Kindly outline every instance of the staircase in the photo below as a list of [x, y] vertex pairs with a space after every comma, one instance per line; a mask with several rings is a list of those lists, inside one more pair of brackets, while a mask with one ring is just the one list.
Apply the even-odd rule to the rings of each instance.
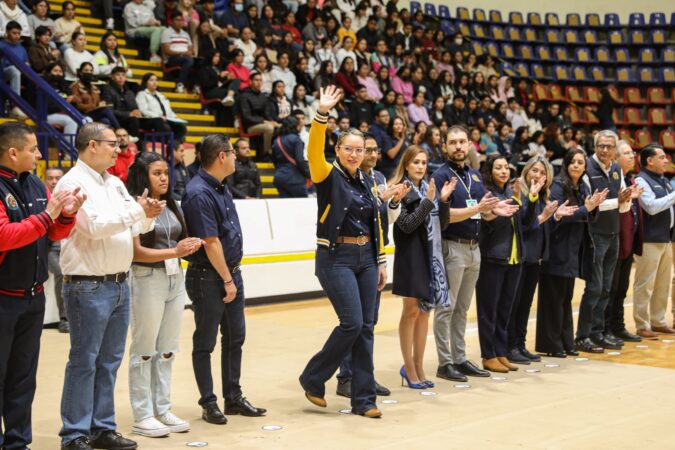
[[[141, 79], [146, 73], [154, 73], [159, 79], [159, 90], [170, 100], [172, 108], [180, 119], [188, 120], [186, 142], [186, 154], [188, 161], [193, 159], [194, 144], [198, 143], [205, 135], [216, 132], [230, 134], [234, 143], [238, 138], [239, 132], [238, 128], [226, 128], [214, 126], [216, 117], [210, 114], [203, 114], [198, 95], [187, 93], [180, 94], [175, 92], [176, 83], [172, 81], [164, 81], [161, 65], [140, 58], [137, 50], [130, 48], [125, 37], [124, 31], [115, 29], [114, 32], [118, 39], [118, 46], [128, 63], [133, 73], [133, 77], [128, 80], [140, 83]], [[100, 49], [100, 41], [103, 34], [107, 31], [104, 27], [102, 20], [91, 16], [90, 7], [90, 2], [86, 0], [73, 0], [76, 7], [76, 18], [82, 25], [88, 40], [86, 49], [93, 54]], [[257, 163], [263, 185], [263, 198], [278, 197], [278, 190], [272, 186], [274, 167], [272, 163]], [[51, 11], [56, 12], [61, 11], [61, 2], [57, 0], [48, 0]], [[255, 150], [251, 149], [251, 154], [255, 157]]]

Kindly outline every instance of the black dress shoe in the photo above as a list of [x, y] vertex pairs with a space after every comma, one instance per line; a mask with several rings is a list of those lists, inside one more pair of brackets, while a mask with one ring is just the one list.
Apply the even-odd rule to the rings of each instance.
[[391, 395], [391, 391], [387, 388], [381, 385], [376, 381], [375, 380], [376, 390], [376, 395], [379, 396], [389, 396]]
[[202, 406], [202, 419], [209, 423], [221, 425], [227, 423], [227, 418], [223, 414], [218, 405], [214, 402]]
[[566, 350], [565, 353], [569, 356], [579, 356], [580, 353], [578, 351], [574, 350]]
[[338, 379], [338, 383], [336, 393], [339, 397], [340, 396], [347, 398], [351, 398], [351, 380], [348, 379], [344, 380]]
[[575, 342], [575, 346], [578, 351], [590, 353], [604, 353], [603, 347], [597, 345], [589, 338], [585, 338], [581, 339], [577, 339]]
[[61, 450], [92, 450], [89, 440], [89, 438], [85, 437], [79, 437], [65, 444], [61, 444]]
[[606, 339], [603, 335], [598, 337], [594, 337], [590, 339], [592, 343], [601, 348], [606, 349], [615, 350], [619, 350], [623, 347], [620, 344], [612, 340]]
[[137, 444], [135, 441], [125, 438], [119, 433], [115, 431], [104, 431], [95, 438], [91, 438], [90, 444], [93, 449], [120, 450], [133, 450], [137, 449]]
[[481, 369], [477, 366], [471, 360], [467, 360], [462, 363], [453, 365], [456, 369], [463, 374], [468, 376], [483, 377], [490, 377], [490, 372], [486, 370]]
[[612, 333], [614, 336], [623, 340], [623, 341], [630, 342], [641, 342], [642, 338], [640, 336], [633, 334], [629, 332], [625, 329], [622, 330], [617, 332]]
[[613, 343], [622, 346], [625, 344], [623, 340], [615, 336], [615, 335], [611, 333], [607, 333], [603, 335], [603, 337], [607, 342]]
[[528, 351], [526, 347], [523, 347], [519, 349], [520, 353], [531, 361], [534, 362], [539, 362], [541, 361], [541, 357]]
[[257, 408], [252, 405], [246, 398], [243, 397], [238, 400], [233, 402], [227, 402], [225, 408], [225, 414], [232, 415], [240, 415], [248, 417], [261, 417], [266, 414], [267, 410], [263, 408]]
[[516, 364], [529, 365], [531, 362], [531, 360], [525, 356], [517, 349], [512, 349], [512, 350], [508, 352], [507, 357], [509, 361], [510, 362]]
[[468, 378], [460, 372], [451, 364], [447, 364], [443, 366], [440, 366], [437, 370], [436, 377], [440, 378], [453, 381], [464, 382], [468, 381]]
[[562, 358], [566, 358], [567, 356], [568, 355], [564, 352], [547, 352], [546, 355], [548, 357]]
[[58, 326], [58, 330], [60, 333], [64, 333], [66, 334], [70, 332], [70, 328], [69, 323], [66, 319], [62, 318], [59, 322]]

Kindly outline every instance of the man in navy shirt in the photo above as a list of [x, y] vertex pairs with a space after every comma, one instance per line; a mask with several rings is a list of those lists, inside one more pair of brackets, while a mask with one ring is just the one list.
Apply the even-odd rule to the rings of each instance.
[[248, 18], [244, 11], [244, 0], [233, 0], [230, 5], [229, 9], [222, 15], [218, 24], [221, 28], [226, 28], [229, 36], [239, 36], [239, 32], [244, 28], [250, 26]]
[[437, 377], [458, 381], [466, 381], [468, 376], [488, 377], [490, 372], [481, 369], [474, 363], [466, 358], [464, 337], [468, 311], [479, 273], [481, 257], [478, 246], [481, 218], [489, 218], [495, 215], [511, 216], [518, 209], [507, 201], [501, 202], [487, 192], [479, 172], [469, 167], [465, 162], [468, 156], [469, 146], [468, 132], [464, 127], [456, 125], [450, 127], [447, 133], [446, 148], [449, 161], [438, 169], [432, 176], [437, 186], [442, 186], [453, 178], [458, 178], [458, 183], [450, 199], [450, 223], [442, 233], [446, 269], [451, 298], [451, 307], [436, 307], [434, 315], [434, 332], [439, 362]]
[[188, 184], [182, 202], [182, 207], [190, 236], [202, 238], [206, 243], [199, 251], [188, 258], [190, 263], [186, 275], [186, 290], [193, 304], [196, 327], [193, 337], [192, 363], [199, 391], [204, 421], [215, 424], [225, 424], [227, 420], [219, 408], [213, 389], [211, 369], [211, 356], [217, 340], [219, 326], [222, 334], [221, 352], [222, 386], [226, 414], [240, 414], [246, 416], [263, 416], [267, 410], [252, 406], [243, 396], [239, 382], [241, 369], [242, 349], [245, 337], [244, 289], [240, 266], [243, 255], [242, 231], [233, 199], [225, 181], [226, 177], [234, 172], [236, 156], [227, 136], [222, 134], [211, 134], [202, 140], [200, 148], [200, 169]]

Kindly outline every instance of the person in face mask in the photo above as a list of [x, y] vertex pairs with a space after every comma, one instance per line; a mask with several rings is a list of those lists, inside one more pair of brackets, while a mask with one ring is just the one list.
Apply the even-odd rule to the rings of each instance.
[[230, 3], [230, 7], [221, 17], [217, 25], [222, 28], [226, 28], [230, 37], [239, 37], [239, 30], [242, 30], [246, 27], [250, 27], [248, 16], [244, 12], [244, 0], [232, 0]]
[[94, 73], [94, 66], [88, 62], [83, 62], [77, 72], [79, 79], [71, 85], [72, 102], [78, 110], [95, 121], [105, 123], [115, 128], [120, 128], [120, 124], [114, 114], [111, 106], [101, 99], [101, 93], [97, 86], [92, 82], [95, 80]]
[[460, 52], [465, 55], [468, 51], [468, 44], [464, 40], [463, 35], [459, 32], [454, 35], [452, 43], [448, 46], [448, 50], [453, 56], [456, 52]]
[[[60, 96], [68, 102], [73, 102], [75, 97], [71, 95], [68, 84], [64, 79], [64, 69], [60, 63], [56, 62], [49, 65], [45, 70], [45, 74], [43, 77], [47, 82], [56, 92]], [[52, 126], [57, 125], [63, 127], [64, 134], [76, 134], [79, 125], [69, 116], [61, 112], [61, 107], [53, 101], [48, 100], [47, 107], [47, 122]]]

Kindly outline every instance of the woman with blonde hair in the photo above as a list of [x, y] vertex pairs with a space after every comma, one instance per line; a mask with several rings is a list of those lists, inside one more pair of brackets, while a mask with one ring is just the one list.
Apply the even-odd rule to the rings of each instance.
[[403, 308], [399, 325], [399, 337], [404, 364], [400, 370], [401, 377], [410, 389], [423, 389], [434, 387], [434, 383], [426, 379], [423, 367], [424, 354], [427, 337], [429, 313], [436, 306], [450, 307], [450, 301], [441, 241], [441, 232], [449, 223], [449, 198], [453, 191], [457, 182], [457, 177], [445, 183], [437, 197], [435, 181], [425, 182], [429, 158], [425, 149], [413, 144], [406, 149], [390, 182], [391, 184], [406, 183], [412, 189], [401, 201], [401, 212], [394, 225], [394, 239], [396, 244], [394, 266], [393, 294], [403, 296]]

